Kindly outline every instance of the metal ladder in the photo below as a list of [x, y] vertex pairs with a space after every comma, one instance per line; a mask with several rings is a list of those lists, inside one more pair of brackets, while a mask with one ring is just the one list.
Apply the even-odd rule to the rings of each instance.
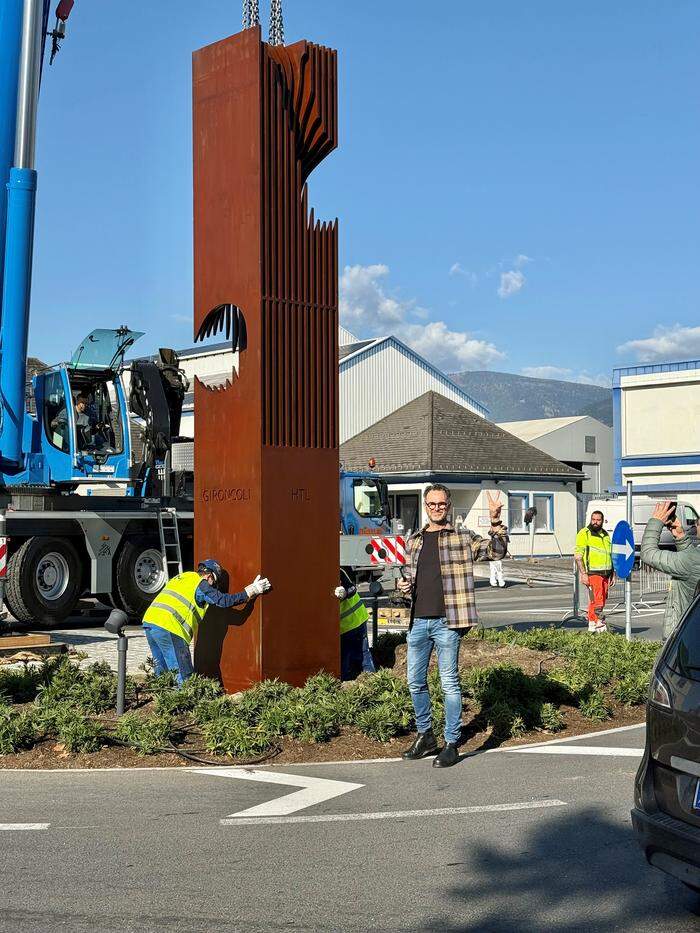
[[163, 568], [167, 580], [183, 572], [178, 523], [176, 510], [172, 508], [158, 509], [158, 521], [161, 551], [163, 559]]

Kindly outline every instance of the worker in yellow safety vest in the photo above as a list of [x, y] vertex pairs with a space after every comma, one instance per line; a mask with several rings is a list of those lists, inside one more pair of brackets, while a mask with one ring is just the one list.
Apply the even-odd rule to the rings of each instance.
[[216, 560], [206, 559], [199, 564], [196, 572], [184, 572], [172, 578], [155, 598], [144, 614], [143, 627], [153, 659], [155, 675], [159, 675], [169, 670], [175, 671], [179, 685], [194, 673], [190, 649], [190, 645], [210, 605], [227, 608], [242, 604], [268, 591], [271, 585], [268, 579], [257, 575], [254, 581], [240, 592], [231, 594], [221, 592], [218, 587], [223, 575], [222, 568]]
[[576, 539], [575, 558], [579, 571], [579, 577], [581, 584], [587, 587], [589, 592], [588, 619], [590, 632], [600, 633], [606, 631], [605, 617], [603, 613], [609, 589], [615, 582], [612, 560], [612, 542], [609, 534], [604, 528], [604, 514], [598, 510], [591, 513], [589, 524], [578, 532]]
[[355, 585], [348, 574], [341, 567], [340, 574], [340, 584], [335, 590], [335, 595], [340, 601], [341, 674], [341, 680], [355, 679], [361, 672], [375, 672], [375, 667], [369, 645], [367, 628], [368, 612], [358, 593]]

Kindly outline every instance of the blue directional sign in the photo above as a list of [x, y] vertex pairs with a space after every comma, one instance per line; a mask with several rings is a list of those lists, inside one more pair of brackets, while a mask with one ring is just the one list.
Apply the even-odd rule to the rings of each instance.
[[635, 547], [632, 529], [627, 521], [619, 521], [614, 528], [612, 539], [612, 559], [613, 567], [617, 576], [622, 579], [626, 579], [631, 574], [635, 558]]

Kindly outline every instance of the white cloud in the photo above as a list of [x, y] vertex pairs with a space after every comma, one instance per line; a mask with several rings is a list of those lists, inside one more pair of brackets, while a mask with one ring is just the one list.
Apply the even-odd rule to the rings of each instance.
[[500, 284], [497, 292], [499, 296], [504, 299], [510, 297], [520, 291], [523, 287], [526, 280], [524, 275], [521, 271], [511, 270], [500, 274]]
[[593, 385], [610, 388], [612, 384], [611, 376], [606, 374], [590, 375], [584, 371], [576, 376], [573, 381], [586, 385]]
[[552, 365], [542, 365], [540, 366], [524, 367], [521, 371], [522, 375], [533, 378], [563, 380], [588, 385], [596, 385], [606, 387], [611, 386], [611, 380], [609, 376], [603, 374], [595, 375], [591, 375], [586, 371], [575, 373], [572, 369], [564, 367], [560, 367]]
[[700, 356], [700, 327], [685, 327], [679, 324], [668, 327], [658, 326], [651, 337], [628, 341], [617, 347], [618, 352], [623, 353], [633, 354], [639, 362], [671, 361], [679, 359], [688, 359], [693, 357]]
[[457, 261], [450, 267], [449, 272], [450, 277], [458, 276], [466, 278], [472, 286], [476, 285], [479, 277], [473, 272], [463, 268], [460, 262]]
[[463, 332], [450, 330], [443, 321], [431, 321], [425, 324], [412, 323], [411, 318], [428, 316], [428, 312], [413, 301], [400, 300], [385, 293], [384, 281], [389, 273], [388, 266], [381, 264], [365, 266], [345, 266], [340, 281], [340, 314], [342, 323], [354, 333], [375, 336], [393, 334], [445, 371], [453, 371], [485, 367], [505, 358], [505, 354], [493, 344]]
[[540, 365], [542, 366], [525, 367], [521, 370], [523, 375], [534, 378], [551, 379], [565, 379], [573, 374], [571, 369], [559, 367], [551, 365]]
[[524, 254], [518, 254], [514, 261], [514, 264], [517, 269], [519, 269], [523, 267], [529, 263], [535, 261], [531, 258]]

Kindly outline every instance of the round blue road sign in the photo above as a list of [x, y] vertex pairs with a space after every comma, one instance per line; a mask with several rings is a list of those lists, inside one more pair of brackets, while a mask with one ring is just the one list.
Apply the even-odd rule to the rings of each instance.
[[613, 567], [617, 576], [622, 579], [626, 579], [631, 573], [634, 565], [635, 555], [635, 549], [633, 533], [632, 529], [627, 521], [620, 521], [615, 526], [612, 538], [612, 559]]

